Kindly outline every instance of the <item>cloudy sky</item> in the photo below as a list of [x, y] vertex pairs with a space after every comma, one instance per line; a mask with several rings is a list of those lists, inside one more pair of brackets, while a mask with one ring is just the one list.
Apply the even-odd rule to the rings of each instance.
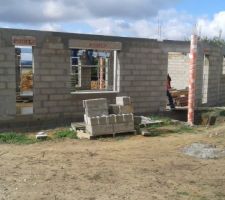
[[150, 38], [167, 39], [184, 40], [189, 38], [191, 33], [196, 26], [199, 34], [202, 36], [213, 37], [221, 35], [225, 39], [225, 0], [93, 0], [15, 0], [0, 0], [0, 27], [57, 31], [83, 33], [93, 34], [110, 35], [138, 37]]

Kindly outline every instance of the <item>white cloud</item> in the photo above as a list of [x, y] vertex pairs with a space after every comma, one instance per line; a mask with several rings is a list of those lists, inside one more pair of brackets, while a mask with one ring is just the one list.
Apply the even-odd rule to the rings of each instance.
[[58, 25], [60, 24], [49, 23], [45, 23], [47, 24], [43, 24], [40, 28], [40, 30], [47, 31], [61, 31], [62, 30], [62, 26]]
[[48, 1], [44, 3], [44, 7], [47, 8], [43, 10], [43, 12], [44, 16], [55, 19], [59, 19], [62, 18], [64, 13], [63, 14], [62, 8], [63, 4], [60, 3], [62, 2], [56, 3], [53, 1]]
[[225, 40], [225, 11], [218, 12], [212, 18], [199, 16], [198, 18], [194, 19], [192, 15], [184, 12], [180, 12], [170, 8], [180, 0], [96, 0], [94, 1], [88, 0], [12, 0], [1, 1], [0, 14], [0, 26], [4, 27], [21, 28], [55, 31], [66, 31], [84, 33], [90, 33], [106, 35], [112, 35], [134, 37], [157, 38], [177, 40], [183, 40], [189, 38], [196, 23], [197, 24], [202, 36], [214, 37], [219, 35], [220, 30], [222, 30], [222, 36]]
[[173, 9], [168, 10], [161, 10], [157, 16], [148, 19], [128, 20], [130, 21], [119, 20], [115, 20], [111, 18], [104, 18], [96, 20], [87, 20], [86, 23], [93, 27], [95, 33], [105, 35], [113, 35], [128, 36], [139, 37], [165, 39], [170, 39], [183, 40], [187, 38], [191, 34], [192, 28], [195, 24], [193, 18], [189, 15], [185, 13], [179, 13]]
[[17, 1], [19, 0], [9, 0], [1, 2], [0, 13], [0, 22], [9, 22], [14, 23], [18, 22], [23, 23], [29, 23], [52, 22], [65, 22], [74, 21], [82, 19], [104, 18], [108, 18], [112, 17], [129, 19], [130, 18], [136, 19], [145, 18], [153, 16], [157, 14], [158, 10], [170, 7], [180, 0], [177, 0], [114, 0], [96, 0], [94, 1], [88, 0], [25, 0]]
[[215, 14], [213, 18], [211, 20], [205, 17], [197, 20], [197, 24], [199, 31], [203, 37], [207, 36], [208, 37], [218, 37], [220, 33], [220, 31], [222, 31], [222, 35], [221, 35], [225, 40], [225, 11], [221, 11], [221, 12]]

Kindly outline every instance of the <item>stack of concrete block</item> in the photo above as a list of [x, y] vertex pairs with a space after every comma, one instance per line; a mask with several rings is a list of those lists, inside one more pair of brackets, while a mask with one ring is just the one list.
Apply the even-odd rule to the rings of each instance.
[[120, 96], [122, 97], [116, 97], [116, 104], [110, 104], [109, 107], [109, 113], [112, 114], [130, 114], [134, 112], [133, 105], [132, 105], [130, 97], [124, 96]]
[[[111, 135], [117, 133], [126, 132], [130, 132], [134, 131], [134, 120], [133, 113], [117, 114], [109, 114], [108, 111], [107, 100], [103, 98], [99, 99], [93, 99], [85, 100], [83, 101], [83, 105], [85, 109], [84, 121], [85, 121], [86, 132], [90, 134], [92, 136], [107, 135]], [[127, 97], [120, 97], [123, 99], [119, 99], [118, 102], [122, 103], [123, 102], [127, 102]]]
[[86, 130], [90, 135], [94, 136], [101, 135], [105, 135], [112, 134], [112, 126], [107, 122], [108, 110], [107, 100], [104, 98], [100, 98], [98, 99], [94, 99], [84, 100], [83, 102], [83, 106], [85, 109], [84, 121], [85, 121]]

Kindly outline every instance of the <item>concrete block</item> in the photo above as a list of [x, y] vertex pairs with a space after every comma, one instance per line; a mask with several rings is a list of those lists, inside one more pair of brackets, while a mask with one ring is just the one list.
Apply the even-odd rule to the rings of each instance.
[[108, 109], [93, 108], [91, 109], [92, 108], [88, 109], [86, 107], [85, 112], [85, 114], [90, 117], [94, 117], [99, 116], [108, 115]]
[[122, 106], [126, 105], [130, 105], [131, 104], [131, 100], [130, 97], [124, 96], [120, 96], [122, 97], [116, 97], [116, 104], [118, 105], [122, 105]]
[[83, 102], [83, 106], [85, 109], [85, 113], [87, 116], [92, 117], [99, 116], [108, 115], [108, 111], [107, 100], [104, 98], [100, 98], [102, 99], [94, 99], [84, 100]]
[[130, 105], [120, 106], [120, 114], [127, 114], [135, 112], [134, 111], [133, 106], [131, 103]]
[[83, 107], [86, 108], [94, 107], [98, 106], [107, 107], [107, 99], [105, 98], [100, 98], [96, 99], [93, 99], [83, 100]]
[[51, 36], [47, 38], [46, 41], [48, 43], [60, 43], [61, 41], [61, 37], [53, 36]]
[[86, 133], [87, 131], [90, 135], [94, 136], [105, 135], [113, 134], [113, 128], [111, 124], [103, 125], [94, 125], [94, 126], [86, 124]]
[[56, 80], [55, 76], [42, 76], [41, 79], [41, 81], [43, 81], [46, 82], [44, 81], [49, 82], [56, 81]]
[[0, 89], [5, 89], [6, 87], [6, 83], [2, 82], [0, 82]]
[[59, 43], [53, 44], [55, 43], [50, 43], [45, 46], [48, 47], [50, 49], [63, 49], [64, 47], [65, 46], [61, 43]]
[[116, 123], [118, 124], [119, 123], [123, 123], [124, 121], [123, 115], [119, 115], [121, 114], [117, 115], [116, 116]]
[[107, 123], [110, 124], [115, 124], [116, 122], [116, 115], [112, 114], [108, 116], [107, 117]]
[[113, 127], [114, 133], [126, 132], [130, 132], [134, 131], [134, 123], [132, 122], [127, 122], [129, 123], [124, 123], [114, 124]]
[[100, 125], [106, 125], [107, 123], [107, 117], [105, 116], [99, 116], [95, 117], [98, 118], [98, 121]]
[[134, 111], [133, 106], [132, 104], [123, 106], [115, 104], [110, 104], [109, 107], [109, 113], [112, 114], [126, 114], [133, 113]]
[[124, 123], [125, 122], [133, 122], [134, 124], [134, 118], [133, 114], [123, 114]]
[[41, 49], [41, 54], [45, 56], [48, 55], [54, 55], [55, 54], [55, 50], [54, 49], [50, 49], [46, 48], [47, 49]]
[[109, 107], [109, 114], [121, 114], [120, 111], [119, 107], [121, 107], [119, 105], [115, 104], [110, 104]]
[[99, 118], [97, 117], [89, 117], [86, 115], [84, 115], [85, 124], [92, 125], [98, 125], [99, 123]]
[[7, 82], [7, 89], [15, 89], [16, 87], [16, 82]]
[[0, 54], [0, 61], [4, 61], [5, 59], [5, 55]]

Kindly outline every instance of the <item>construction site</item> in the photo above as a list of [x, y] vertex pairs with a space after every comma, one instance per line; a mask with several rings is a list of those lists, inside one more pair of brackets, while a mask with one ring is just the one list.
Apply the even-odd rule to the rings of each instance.
[[[0, 177], [0, 199], [83, 199], [87, 200], [130, 199], [144, 200], [148, 199], [221, 200], [225, 199], [225, 126], [225, 47], [197, 39], [194, 45], [189, 41], [157, 40], [153, 39], [106, 36], [69, 33], [0, 28]], [[175, 107], [171, 108], [167, 95], [166, 83], [169, 74], [172, 86], [169, 90]], [[193, 47], [196, 51], [193, 55]]]

